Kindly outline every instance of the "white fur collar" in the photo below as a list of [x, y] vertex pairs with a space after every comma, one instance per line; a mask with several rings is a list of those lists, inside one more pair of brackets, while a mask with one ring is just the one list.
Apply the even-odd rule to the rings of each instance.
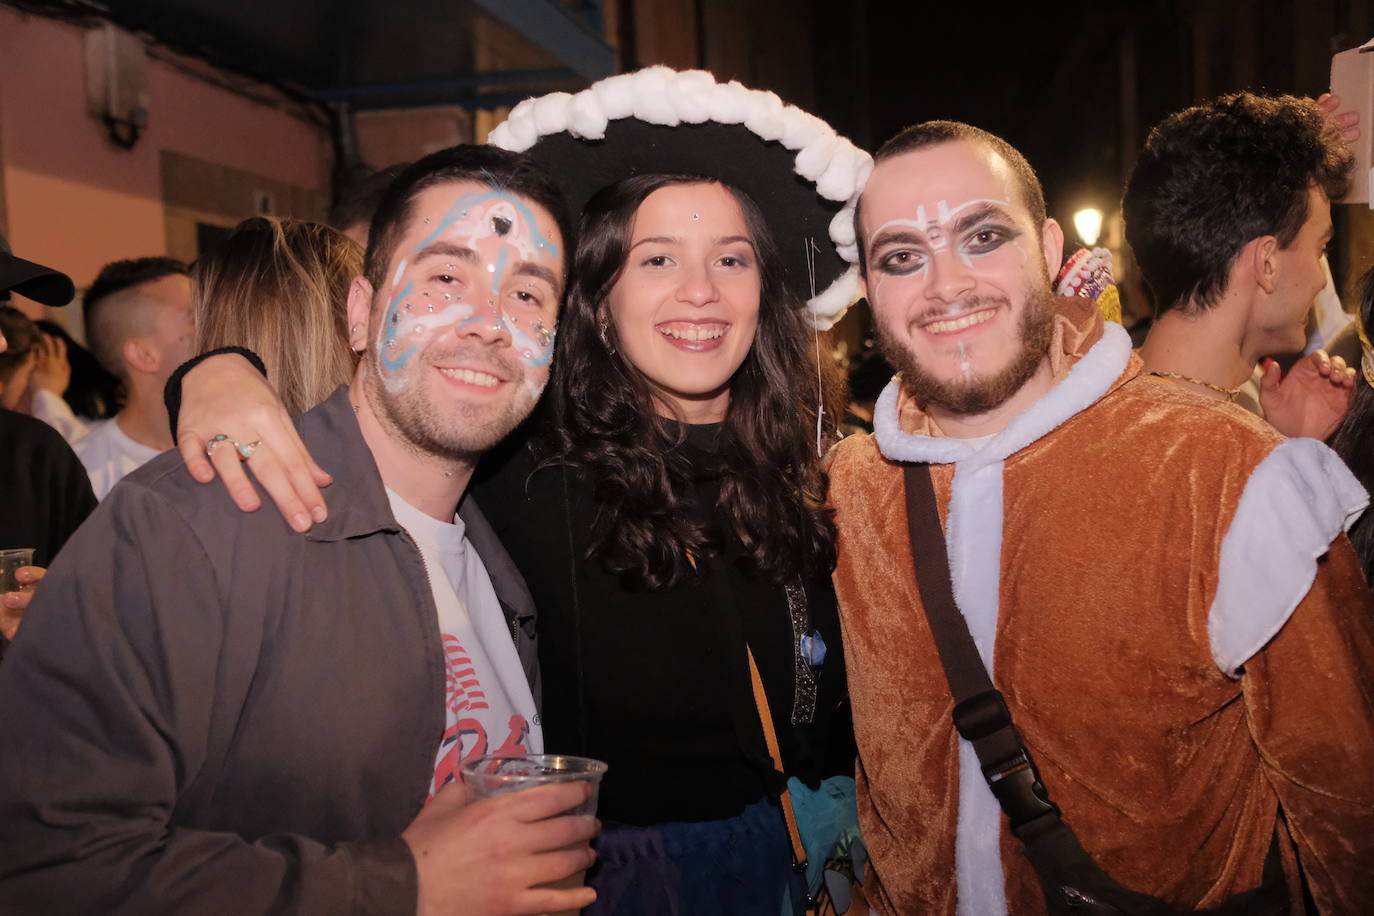
[[892, 461], [943, 464], [969, 461], [976, 465], [998, 462], [1036, 441], [1101, 398], [1124, 371], [1131, 355], [1131, 341], [1125, 329], [1113, 322], [1106, 322], [1103, 337], [1070, 369], [1067, 376], [980, 448], [957, 438], [934, 437], [904, 432], [900, 427], [897, 407], [901, 379], [895, 376], [878, 398], [874, 413], [875, 438], [883, 455]]

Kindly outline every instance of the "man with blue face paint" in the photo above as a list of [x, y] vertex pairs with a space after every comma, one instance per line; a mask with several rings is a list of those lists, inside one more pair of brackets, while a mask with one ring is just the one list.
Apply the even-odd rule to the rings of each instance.
[[[476, 460], [528, 415], [547, 379], [565, 268], [567, 215], [554, 184], [528, 160], [492, 147], [456, 147], [419, 161], [397, 177], [374, 218], [365, 270], [349, 291], [349, 342], [363, 354], [353, 381], [297, 422], [308, 448], [331, 456], [336, 484], [329, 489], [329, 519], [302, 538], [271, 513], [242, 514], [215, 488], [200, 488], [174, 460], [156, 459], [132, 474], [80, 531], [49, 574], [32, 619], [0, 673], [0, 692], [26, 701], [0, 704], [0, 912], [401, 914], [462, 912], [530, 914], [582, 908], [595, 898], [591, 890], [546, 888], [591, 864], [595, 818], [562, 814], [588, 798], [585, 785], [564, 785], [469, 803], [456, 768], [482, 753], [541, 753], [533, 606], [527, 590], [478, 508], [463, 496]], [[209, 446], [252, 459], [257, 444], [216, 436]]]

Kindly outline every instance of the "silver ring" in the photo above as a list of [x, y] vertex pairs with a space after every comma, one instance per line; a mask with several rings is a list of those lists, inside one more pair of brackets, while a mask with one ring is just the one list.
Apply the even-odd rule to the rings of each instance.
[[251, 458], [257, 449], [261, 444], [261, 440], [256, 440], [242, 445], [235, 441], [233, 443], [242, 461], [246, 461]]
[[233, 442], [227, 434], [217, 434], [208, 440], [205, 450], [207, 457], [212, 457], [213, 448], [225, 442]]

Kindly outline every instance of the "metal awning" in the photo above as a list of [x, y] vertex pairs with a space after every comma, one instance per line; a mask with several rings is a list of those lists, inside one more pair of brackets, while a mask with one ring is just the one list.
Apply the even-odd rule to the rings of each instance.
[[346, 102], [353, 111], [448, 104], [476, 108], [504, 107], [527, 96], [557, 89], [577, 89], [616, 71], [616, 52], [602, 40], [602, 0], [203, 0], [5, 0], [20, 9], [71, 20], [105, 18], [156, 41], [228, 69], [287, 88], [298, 96], [324, 103]]

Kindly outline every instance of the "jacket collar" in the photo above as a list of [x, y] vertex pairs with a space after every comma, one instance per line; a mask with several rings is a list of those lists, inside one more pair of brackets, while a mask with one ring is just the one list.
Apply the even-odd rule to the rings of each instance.
[[335, 482], [322, 490], [328, 511], [328, 520], [314, 526], [306, 536], [311, 540], [332, 541], [367, 535], [384, 530], [400, 530], [400, 526], [393, 516], [375, 460], [363, 437], [349, 398], [347, 385], [342, 385], [326, 400], [299, 418], [297, 428], [306, 447], [312, 454], [330, 456], [330, 470]]
[[929, 434], [934, 425], [902, 387], [900, 376], [893, 379], [880, 395], [874, 414], [875, 438], [883, 455], [893, 461], [943, 464], [965, 462], [981, 465], [1000, 461], [1035, 442], [1139, 372], [1140, 361], [1132, 356], [1129, 336], [1119, 324], [1103, 321], [1090, 301], [1074, 298], [1056, 299], [1056, 327], [1051, 353], [1056, 379], [1054, 387], [981, 447], [959, 439]]
[[[348, 395], [348, 385], [339, 387], [328, 399], [298, 419], [297, 426], [303, 441], [311, 454], [329, 454], [334, 483], [322, 491], [328, 508], [328, 520], [313, 527], [306, 537], [316, 541], [337, 541], [387, 531], [400, 532], [402, 528], [393, 515], [376, 462], [363, 437]], [[457, 512], [464, 523], [466, 537], [481, 558], [500, 602], [510, 608], [518, 619], [535, 615], [534, 603], [524, 581], [491, 526], [470, 494], [465, 493]]]

